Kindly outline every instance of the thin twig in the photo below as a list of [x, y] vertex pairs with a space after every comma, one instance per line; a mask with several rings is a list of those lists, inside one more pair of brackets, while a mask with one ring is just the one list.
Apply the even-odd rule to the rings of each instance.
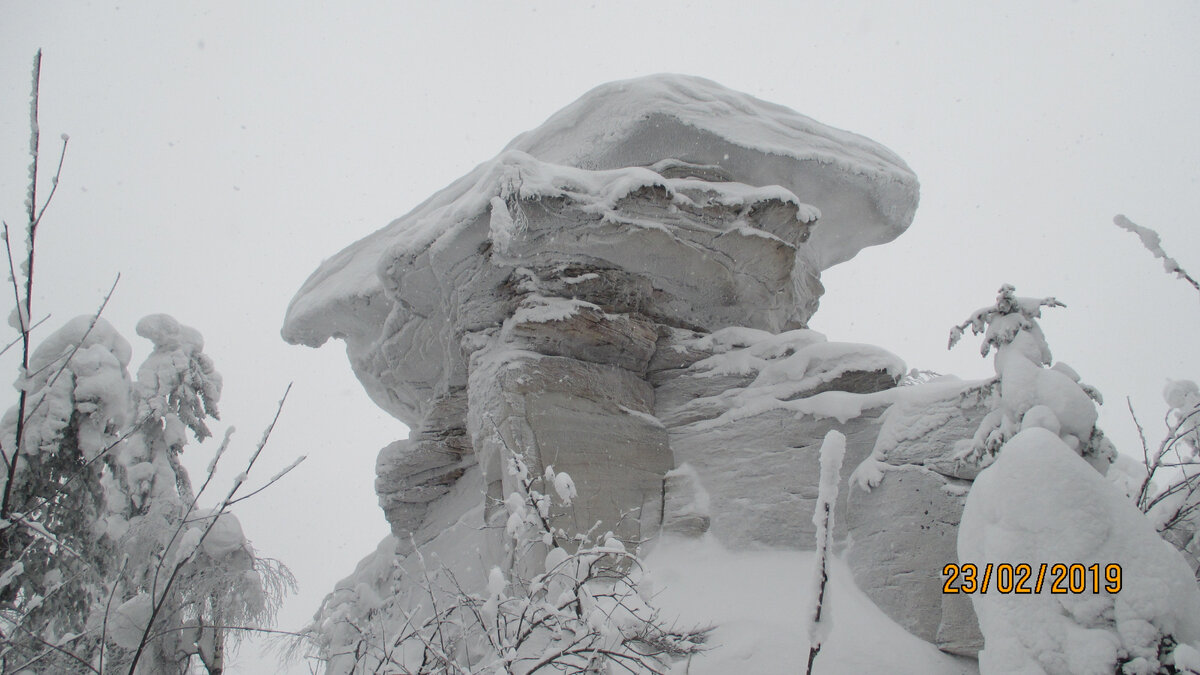
[[103, 673], [103, 667], [108, 631], [108, 623], [111, 611], [111, 606], [117, 589], [120, 585], [120, 579], [123, 578], [126, 572], [129, 558], [127, 553], [123, 558], [121, 568], [116, 580], [112, 585], [106, 603], [101, 635], [102, 636], [99, 654], [99, 671]]
[[1126, 399], [1128, 408], [1134, 423], [1138, 431], [1138, 435], [1143, 449], [1144, 463], [1147, 473], [1139, 489], [1137, 503], [1139, 507], [1144, 507], [1147, 492], [1153, 476], [1154, 470], [1149, 454], [1149, 449], [1143, 427], [1137, 417], [1131, 402], [1131, 398], [1127, 396]]
[[65, 133], [62, 137], [62, 146], [56, 170], [52, 179], [51, 190], [45, 201], [38, 212], [32, 224], [34, 230], [40, 223], [45, 212], [51, 203], [59, 185], [62, 170], [69, 140], [69, 138]]
[[226, 506], [231, 506], [254, 496], [265, 490], [275, 483], [279, 481], [294, 469], [298, 467], [300, 463], [306, 459], [306, 456], [301, 456], [291, 465], [287, 467], [274, 476], [265, 484], [251, 492], [229, 502]]
[[[21, 337], [18, 336], [11, 341], [0, 350], [0, 355], [2, 355], [15, 345], [21, 342]], [[48, 314], [28, 328], [31, 331], [39, 327], [52, 317]]]
[[[84, 659], [59, 645], [47, 641], [29, 629], [18, 625], [18, 629], [28, 634], [31, 638], [45, 646], [51, 650], [61, 653], [85, 667], [90, 671], [95, 673], [100, 674], [99, 670]], [[47, 654], [43, 654], [28, 663], [21, 666], [23, 668], [42, 659]], [[87, 633], [76, 635], [73, 639], [77, 639]]]
[[[28, 393], [23, 386], [18, 393], [17, 414], [13, 453], [6, 464], [6, 480], [2, 499], [0, 499], [0, 519], [6, 518], [10, 510], [12, 489], [15, 482], [16, 468], [22, 449], [23, 430], [25, 419], [25, 409]], [[22, 300], [14, 266], [8, 224], [3, 222], [4, 241], [10, 273], [9, 277], [13, 291], [16, 304], [15, 308], [20, 326], [20, 340], [22, 344], [22, 356], [21, 375], [24, 376], [27, 370], [30, 355], [29, 332], [24, 325], [28, 317], [21, 312]], [[40, 65], [40, 52], [37, 61]]]

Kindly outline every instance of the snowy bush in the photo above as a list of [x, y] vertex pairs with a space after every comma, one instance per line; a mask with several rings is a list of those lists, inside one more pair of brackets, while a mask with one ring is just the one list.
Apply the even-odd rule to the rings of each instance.
[[[126, 371], [131, 348], [105, 320], [94, 316], [76, 318], [42, 341], [29, 360], [31, 375], [17, 382], [26, 399], [25, 413], [18, 404], [8, 411], [0, 428], [6, 466], [14, 467], [5, 476], [10, 502], [0, 568], [20, 571], [8, 577], [0, 610], [0, 659], [41, 666], [71, 662], [100, 672], [129, 667], [135, 659], [144, 664], [142, 672], [183, 672], [191, 654], [200, 654], [199, 635], [190, 641], [189, 627], [208, 626], [215, 637], [224, 626], [260, 625], [270, 620], [292, 580], [285, 567], [255, 555], [235, 516], [223, 506], [207, 511], [196, 509], [198, 496], [179, 460], [189, 433], [200, 440], [220, 394], [220, 379], [207, 356], [199, 351], [199, 333], [161, 314], [150, 318], [183, 329], [195, 339], [185, 343], [158, 344], [133, 382]], [[222, 647], [210, 637], [210, 657], [218, 658]]]
[[[982, 580], [986, 566], [1028, 564], [1034, 572], [1025, 584], [1033, 593], [999, 593], [995, 575], [989, 591], [970, 594], [986, 643], [979, 656], [981, 673], [1114, 673], [1136, 675], [1184, 672], [1177, 657], [1188, 659], [1200, 642], [1200, 592], [1181, 554], [1160, 538], [1154, 527], [1114, 485], [1092, 469], [1052, 430], [1031, 422], [1007, 443], [995, 462], [980, 474], [968, 495], [958, 535], [958, 558], [977, 565]], [[1039, 567], [1056, 563], [1105, 567], [1098, 579], [1089, 571], [1083, 579], [1086, 592], [1051, 592], [1056, 578], [1052, 570], [1038, 583]], [[1109, 592], [1108, 565], [1120, 565], [1119, 592]]]
[[[994, 307], [980, 310], [951, 334], [952, 345], [967, 326], [989, 335], [983, 352], [994, 346], [1002, 400], [976, 436], [976, 447], [997, 457], [978, 477], [968, 495], [959, 530], [958, 557], [979, 567], [1028, 564], [1034, 571], [1053, 564], [1105, 567], [1105, 580], [1091, 577], [1086, 593], [1053, 591], [1053, 570], [1045, 581], [1051, 588], [1035, 588], [1030, 595], [982, 591], [971, 595], [986, 643], [979, 656], [981, 672], [1114, 673], [1121, 675], [1160, 675], [1200, 672], [1200, 592], [1195, 579], [1200, 488], [1197, 424], [1200, 420], [1200, 389], [1191, 381], [1169, 381], [1165, 389], [1167, 435], [1152, 451], [1139, 422], [1144, 470], [1139, 478], [1125, 466], [1133, 462], [1119, 458], [1111, 481], [1088, 469], [1079, 456], [1097, 468], [1096, 433], [1084, 444], [1079, 433], [1096, 419], [1085, 407], [1080, 392], [1099, 400], [1068, 367], [1060, 369], [1081, 391], [1046, 376], [1051, 357], [1035, 321], [1042, 306], [1059, 306], [1056, 300], [1015, 299], [1006, 285]], [[1163, 261], [1165, 269], [1200, 290], [1200, 286], [1163, 250], [1157, 233], [1118, 216], [1115, 224], [1138, 235], [1144, 246]], [[1114, 567], [1120, 581], [1116, 590], [1108, 588]]]
[[[640, 558], [611, 533], [573, 535], [550, 524], [557, 511], [569, 507], [576, 492], [572, 477], [549, 466], [540, 476], [531, 472], [521, 456], [512, 455], [507, 469], [520, 487], [503, 500], [505, 542], [510, 565], [481, 570], [479, 579], [461, 579], [447, 567], [432, 569], [414, 543], [412, 556], [418, 560], [420, 598], [378, 592], [390, 575], [393, 588], [399, 586], [398, 569], [388, 564], [386, 552], [379, 552], [356, 571], [357, 583], [345, 584], [345, 593], [328, 598], [310, 634], [329, 674], [388, 672], [419, 674], [522, 675], [534, 673], [665, 673], [671, 661], [702, 652], [708, 629], [678, 629], [665, 622], [654, 608]], [[535, 558], [539, 561], [531, 570], [527, 563]]]
[[[1129, 408], [1138, 430], [1143, 452], [1143, 470], [1136, 480], [1136, 489], [1131, 491], [1139, 508], [1148, 515], [1161, 534], [1184, 553], [1196, 575], [1200, 580], [1200, 388], [1191, 380], [1168, 380], [1162, 394], [1168, 408], [1164, 417], [1165, 433], [1158, 445], [1152, 449], [1130, 401]], [[1200, 291], [1200, 284], [1163, 250], [1160, 236], [1154, 230], [1137, 225], [1122, 214], [1114, 218], [1115, 225], [1137, 235], [1145, 248], [1163, 262], [1164, 270]]]
[[1162, 536], [1182, 550], [1200, 580], [1200, 453], [1200, 390], [1194, 382], [1186, 380], [1171, 381], [1165, 386], [1163, 395], [1168, 407], [1164, 420], [1166, 432], [1156, 448], [1150, 448], [1140, 421], [1137, 426], [1142, 443], [1143, 457], [1143, 471], [1132, 494], [1137, 505], [1151, 519]]

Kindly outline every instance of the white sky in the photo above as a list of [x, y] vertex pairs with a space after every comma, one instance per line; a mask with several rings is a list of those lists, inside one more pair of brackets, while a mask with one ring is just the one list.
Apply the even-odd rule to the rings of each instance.
[[[1156, 229], [1184, 267], [1200, 273], [1200, 122], [1200, 5], [1193, 2], [983, 3], [623, 2], [179, 2], [0, 2], [0, 215], [15, 227], [23, 221], [30, 63], [35, 49], [43, 47], [42, 130], [51, 155], [61, 132], [72, 136], [61, 188], [41, 232], [35, 314], [53, 312], [52, 324], [94, 309], [118, 271], [123, 278], [106, 315], [145, 355], [132, 326], [144, 314], [164, 311], [201, 330], [224, 378], [223, 422], [239, 425], [240, 458], [252, 447], [287, 382], [297, 383], [258, 475], [264, 479], [302, 453], [311, 456], [291, 477], [238, 512], [260, 552], [283, 559], [299, 576], [303, 593], [284, 608], [283, 627], [301, 626], [323, 596], [387, 530], [373, 492], [375, 451], [406, 431], [366, 400], [337, 345], [315, 351], [283, 344], [277, 333], [289, 298], [321, 260], [401, 214], [601, 82], [664, 71], [700, 75], [879, 141], [903, 156], [922, 181], [922, 201], [911, 230], [891, 245], [871, 249], [825, 275], [827, 293], [812, 325], [834, 340], [869, 342], [890, 349], [914, 366], [973, 377], [991, 374], [973, 339], [947, 353], [946, 332], [1009, 281], [1025, 295], [1056, 295], [1069, 306], [1042, 321], [1053, 351], [1108, 396], [1101, 423], [1126, 452], [1138, 452], [1123, 398], [1129, 394], [1154, 435], [1162, 412], [1159, 392], [1166, 377], [1200, 378], [1200, 300], [1189, 287], [1166, 276], [1132, 236], [1110, 225], [1115, 212]], [[271, 672], [247, 651], [229, 673]], [[211, 449], [192, 449], [199, 467]]]

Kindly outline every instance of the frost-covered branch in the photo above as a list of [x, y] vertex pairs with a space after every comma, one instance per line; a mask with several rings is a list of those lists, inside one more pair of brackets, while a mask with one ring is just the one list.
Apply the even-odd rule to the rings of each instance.
[[623, 672], [646, 675], [665, 673], [670, 662], [702, 652], [709, 628], [681, 629], [667, 623], [651, 605], [640, 558], [611, 533], [569, 535], [551, 524], [560, 510], [570, 506], [577, 490], [570, 476], [549, 466], [541, 474], [531, 472], [525, 458], [510, 452], [508, 470], [514, 489], [504, 501], [506, 547], [513, 555], [506, 569], [483, 567], [480, 578], [464, 582], [451, 568], [431, 568], [416, 541], [411, 541], [410, 578], [415, 581], [414, 596], [366, 589], [361, 584], [336, 605], [327, 600], [321, 615], [330, 617], [312, 628], [318, 652], [339, 673], [397, 672], [416, 675], [451, 674], [468, 675]]
[[[168, 602], [173, 599], [172, 590], [178, 580], [181, 573], [194, 559], [206, 540], [213, 532], [223, 518], [227, 517], [229, 506], [265, 447], [280, 416], [292, 384], [289, 383], [271, 421], [264, 431], [263, 435], [247, 462], [245, 469], [234, 480], [227, 494], [207, 518], [208, 522], [190, 546], [190, 550], [181, 556], [177, 550], [177, 559], [171, 567], [170, 573], [160, 593], [157, 587], [157, 581], [165, 556], [161, 559], [154, 576], [155, 582], [151, 587], [153, 593], [151, 597], [152, 607], [146, 625], [129, 666], [129, 674], [134, 675], [138, 664], [151, 637], [151, 629], [155, 624], [155, 620], [163, 611]], [[189, 521], [184, 517], [177, 526], [170, 540], [176, 540]]]
[[846, 437], [836, 430], [830, 430], [824, 438], [819, 452], [820, 462], [820, 476], [817, 499], [812, 520], [815, 527], [816, 550], [813, 577], [810, 587], [811, 601], [805, 609], [806, 636], [810, 647], [806, 673], [812, 675], [815, 660], [832, 626], [826, 604], [826, 589], [828, 578], [828, 564], [829, 550], [834, 524], [834, 513], [840, 481], [840, 472], [846, 449]]
[[275, 474], [263, 485], [249, 493], [231, 501], [226, 506], [232, 506], [240, 502], [251, 498], [262, 492], [280, 480], [297, 467], [308, 458], [306, 455], [301, 455], [289, 465]]
[[1115, 225], [1138, 236], [1142, 244], [1154, 257], [1162, 260], [1164, 269], [1167, 273], [1172, 274], [1188, 283], [1199, 292], [1200, 290], [1200, 283], [1183, 269], [1174, 258], [1168, 255], [1162, 247], [1160, 236], [1155, 230], [1135, 224], [1123, 214], [1118, 214], [1113, 220]]
[[1134, 497], [1137, 507], [1149, 517], [1163, 537], [1195, 561], [1193, 565], [1200, 579], [1200, 539], [1195, 536], [1200, 530], [1200, 474], [1200, 388], [1192, 380], [1168, 381], [1163, 393], [1168, 409], [1163, 421], [1167, 432], [1155, 448], [1151, 449], [1145, 438], [1145, 432], [1130, 403], [1129, 409], [1142, 443], [1144, 473]]
[[975, 311], [968, 319], [951, 329], [947, 349], [952, 349], [963, 336], [966, 329], [970, 328], [975, 335], [985, 333], [985, 339], [981, 347], [981, 354], [986, 357], [991, 349], [1010, 343], [1021, 330], [1031, 331], [1037, 328], [1036, 320], [1041, 317], [1041, 307], [1066, 307], [1054, 297], [1034, 298], [1015, 296], [1015, 287], [1009, 284], [1003, 284], [999, 291], [995, 304]]

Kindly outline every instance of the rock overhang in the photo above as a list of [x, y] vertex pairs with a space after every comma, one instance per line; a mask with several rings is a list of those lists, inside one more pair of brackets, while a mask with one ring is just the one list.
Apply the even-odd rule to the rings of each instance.
[[512, 142], [500, 156], [481, 165], [404, 216], [326, 261], [305, 283], [289, 307], [282, 334], [288, 342], [317, 346], [332, 337], [345, 339], [354, 370], [378, 404], [410, 425], [424, 415], [422, 404], [465, 382], [462, 332], [500, 324], [514, 308], [494, 291], [512, 283], [517, 269], [560, 280], [595, 268], [606, 283], [645, 287], [637, 308], [667, 323], [713, 329], [739, 324], [776, 331], [805, 325], [821, 292], [819, 271], [849, 259], [863, 247], [891, 241], [910, 224], [918, 199], [917, 179], [899, 157], [874, 142], [700, 78], [662, 75], [602, 85]]

